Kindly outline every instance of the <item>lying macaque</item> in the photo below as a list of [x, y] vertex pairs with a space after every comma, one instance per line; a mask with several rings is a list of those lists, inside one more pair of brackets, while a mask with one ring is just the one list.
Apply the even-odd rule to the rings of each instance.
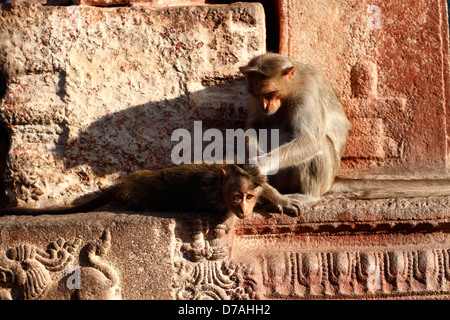
[[0, 211], [0, 215], [30, 215], [53, 214], [68, 214], [91, 211], [110, 203], [119, 203], [125, 210], [136, 211], [151, 211], [170, 212], [181, 211], [214, 212], [221, 214], [233, 214], [242, 219], [251, 214], [260, 197], [275, 205], [282, 213], [285, 211], [297, 215], [300, 211], [300, 204], [295, 200], [282, 195], [267, 183], [267, 178], [259, 173], [258, 169], [250, 166], [245, 170], [236, 165], [200, 164], [202, 165], [183, 165], [157, 170], [144, 170], [133, 173], [116, 184], [101, 192], [93, 198], [82, 203], [68, 207], [44, 208], [11, 207]]

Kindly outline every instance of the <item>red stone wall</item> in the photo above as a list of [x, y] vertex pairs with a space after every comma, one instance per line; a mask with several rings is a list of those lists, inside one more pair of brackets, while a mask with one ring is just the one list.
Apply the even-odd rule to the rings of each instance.
[[382, 174], [388, 173], [415, 174], [425, 168], [424, 174], [437, 171], [444, 172], [448, 165], [447, 114], [449, 88], [448, 77], [448, 19], [446, 2], [425, 0], [405, 1], [358, 1], [342, 0], [338, 1], [312, 0], [301, 1], [289, 0], [280, 0], [281, 30], [280, 53], [311, 63], [319, 67], [330, 80], [338, 93], [354, 126], [343, 161], [344, 173], [370, 172]]

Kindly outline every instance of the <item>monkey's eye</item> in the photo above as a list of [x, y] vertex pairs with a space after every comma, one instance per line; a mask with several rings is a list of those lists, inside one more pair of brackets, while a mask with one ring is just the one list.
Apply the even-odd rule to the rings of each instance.
[[276, 92], [274, 91], [267, 93], [263, 95], [264, 98], [270, 100], [268, 99], [272, 99], [275, 95]]
[[232, 199], [233, 201], [237, 201], [242, 200], [242, 196], [240, 194], [237, 194], [233, 195]]

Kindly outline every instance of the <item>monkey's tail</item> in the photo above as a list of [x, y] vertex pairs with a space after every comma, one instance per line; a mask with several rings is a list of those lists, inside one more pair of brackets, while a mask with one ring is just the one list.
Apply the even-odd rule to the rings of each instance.
[[363, 192], [358, 198], [367, 200], [372, 199], [405, 198], [441, 196], [450, 196], [450, 179], [425, 179], [405, 180], [351, 179], [336, 178], [335, 182], [330, 192]]
[[373, 189], [364, 191], [359, 198], [365, 200], [376, 199], [399, 198], [407, 198], [426, 197], [439, 196], [441, 197], [450, 195], [450, 186], [448, 186], [441, 188], [434, 186], [430, 187], [406, 187], [399, 189]]
[[0, 216], [9, 215], [29, 215], [33, 216], [38, 215], [49, 215], [70, 214], [88, 212], [98, 208], [109, 203], [113, 201], [114, 197], [114, 189], [113, 187], [104, 191], [90, 199], [80, 204], [74, 205], [67, 207], [45, 208], [37, 208], [15, 207], [7, 208], [0, 211]]

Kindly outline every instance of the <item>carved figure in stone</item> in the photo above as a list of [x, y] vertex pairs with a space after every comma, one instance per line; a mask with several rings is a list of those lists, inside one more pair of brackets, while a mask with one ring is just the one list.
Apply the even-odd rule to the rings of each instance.
[[260, 261], [260, 270], [267, 298], [319, 298], [324, 296], [341, 298], [348, 297], [372, 296], [380, 294], [387, 297], [435, 294], [436, 292], [450, 294], [450, 249], [437, 248], [433, 249], [410, 250], [398, 248], [398, 250], [378, 251], [345, 252], [340, 251], [330, 252], [293, 252], [261, 254]]
[[214, 238], [210, 240], [205, 240], [202, 231], [196, 231], [193, 236], [193, 242], [183, 244], [180, 251], [184, 254], [185, 259], [175, 262], [175, 267], [177, 271], [174, 278], [173, 286], [176, 290], [175, 295], [175, 299], [198, 300], [221, 299], [227, 300], [232, 299], [253, 299], [257, 298], [256, 291], [257, 282], [253, 279], [254, 269], [244, 264], [237, 264], [227, 261], [229, 253], [229, 245], [227, 240], [226, 227], [223, 225], [217, 225], [213, 232]]
[[81, 239], [75, 239], [70, 241], [60, 238], [50, 244], [46, 251], [30, 244], [21, 244], [15, 247], [11, 248], [0, 254], [0, 299], [5, 300], [9, 299], [30, 300], [55, 299], [61, 300], [74, 299], [121, 299], [121, 290], [119, 286], [119, 278], [117, 272], [103, 260], [110, 247], [111, 235], [107, 230], [100, 240], [85, 246], [88, 266], [75, 266], [75, 253], [80, 251]]

